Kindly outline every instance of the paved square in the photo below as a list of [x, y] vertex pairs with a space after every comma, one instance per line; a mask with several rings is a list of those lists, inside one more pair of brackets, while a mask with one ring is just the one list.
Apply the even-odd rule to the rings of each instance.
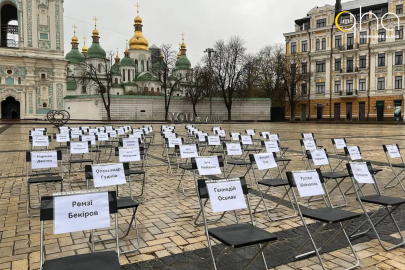
[[[212, 263], [207, 251], [207, 243], [203, 226], [194, 226], [194, 219], [199, 209], [199, 205], [196, 196], [187, 197], [177, 190], [178, 180], [178, 173], [175, 168], [171, 176], [167, 171], [167, 165], [162, 154], [162, 144], [159, 132], [160, 125], [153, 124], [157, 139], [150, 149], [147, 165], [146, 189], [143, 203], [139, 207], [137, 217], [142, 246], [139, 251], [120, 256], [120, 261], [125, 269], [208, 269]], [[26, 216], [25, 151], [29, 149], [28, 132], [35, 127], [45, 127], [38, 124], [27, 125], [0, 125], [0, 191], [0, 269], [39, 269], [39, 218], [30, 218]], [[248, 128], [279, 134], [282, 146], [290, 147], [286, 155], [293, 160], [288, 166], [288, 170], [301, 170], [307, 168], [307, 163], [302, 158], [302, 152], [299, 141], [302, 132], [310, 132], [315, 134], [318, 145], [323, 145], [332, 156], [334, 154], [330, 138], [346, 138], [349, 146], [359, 145], [362, 151], [363, 158], [373, 162], [373, 167], [384, 169], [377, 176], [381, 189], [392, 177], [392, 172], [388, 166], [381, 144], [399, 144], [400, 148], [404, 148], [405, 132], [403, 125], [363, 125], [299, 124], [246, 123], [242, 124], [220, 124], [228, 132], [244, 132]], [[293, 250], [305, 235], [300, 218], [292, 218], [271, 223], [264, 212], [254, 215], [257, 226], [279, 235], [279, 241], [267, 251], [269, 265], [277, 269], [320, 269], [316, 256], [295, 262], [292, 257]], [[370, 234], [354, 241], [358, 256], [361, 260], [361, 269], [405, 269], [405, 255], [402, 247], [386, 253], [378, 244], [374, 235]], [[52, 223], [46, 225], [46, 258], [49, 259], [89, 252], [88, 234], [77, 233], [53, 235]], [[340, 243], [328, 249], [324, 258], [329, 268], [340, 269], [346, 266], [351, 259], [344, 244]], [[220, 269], [239, 269], [245, 260], [250, 256], [251, 250], [226, 255], [223, 263], [218, 264]], [[38, 206], [38, 195], [50, 194], [58, 190], [58, 185], [51, 185], [32, 187], [31, 200]], [[77, 172], [72, 175], [72, 190], [85, 190], [84, 172]], [[131, 212], [126, 210], [119, 213], [119, 226], [122, 231], [126, 230], [131, 218]], [[125, 249], [133, 248], [136, 241], [135, 232], [133, 229], [125, 241], [120, 241]], [[405, 198], [405, 192], [399, 187], [383, 190], [383, 194]], [[385, 241], [399, 238], [388, 224], [381, 224], [382, 231], [387, 233]], [[343, 209], [358, 212], [362, 212], [353, 195], [348, 195], [349, 205]], [[212, 227], [235, 223], [234, 215], [227, 214], [222, 222], [210, 225]], [[98, 230], [95, 238], [104, 239], [112, 236], [113, 230]], [[398, 213], [399, 225], [404, 231], [405, 209], [400, 209]], [[114, 248], [113, 242], [95, 245], [97, 250]], [[254, 185], [251, 196], [254, 207], [260, 199]], [[291, 209], [284, 205], [274, 215], [289, 214]], [[342, 203], [342, 199], [336, 191], [331, 195], [333, 202]], [[281, 191], [271, 193], [270, 199], [275, 202], [282, 195]], [[249, 269], [263, 269], [259, 258]], [[213, 125], [196, 125], [208, 133]], [[184, 125], [176, 125], [178, 133], [185, 135]], [[247, 221], [249, 216], [247, 211], [242, 211], [241, 221]], [[47, 124], [48, 134], [56, 133], [56, 129]], [[231, 174], [236, 175], [244, 173], [242, 169], [237, 169]], [[120, 194], [129, 194], [127, 188], [122, 188]], [[342, 185], [346, 190], [350, 181], [346, 180]], [[337, 165], [337, 158], [332, 158], [332, 165]], [[321, 202], [312, 202], [310, 206], [321, 205]], [[189, 186], [193, 183], [188, 174]], [[304, 205], [308, 206], [308, 202], [302, 201]], [[101, 160], [106, 157], [102, 153]], [[71, 127], [78, 126], [70, 123]], [[69, 189], [66, 181], [65, 187]]]

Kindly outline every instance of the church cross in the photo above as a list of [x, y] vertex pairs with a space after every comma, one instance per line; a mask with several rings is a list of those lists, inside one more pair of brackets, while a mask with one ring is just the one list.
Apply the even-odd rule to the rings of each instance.
[[139, 15], [139, 8], [140, 6], [138, 2], [135, 6], [137, 7], [137, 12]]

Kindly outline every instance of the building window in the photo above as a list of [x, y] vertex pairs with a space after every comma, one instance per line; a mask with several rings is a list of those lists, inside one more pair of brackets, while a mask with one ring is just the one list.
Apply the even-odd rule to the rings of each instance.
[[316, 72], [325, 72], [325, 61], [317, 61], [316, 64]]
[[403, 63], [403, 52], [401, 51], [397, 52], [395, 52], [395, 65], [402, 65]]
[[118, 80], [119, 79], [115, 78], [115, 84], [118, 84]]
[[41, 75], [41, 79], [46, 79], [46, 74], [42, 73]]
[[395, 79], [395, 89], [402, 89], [402, 76], [396, 76]]
[[396, 14], [402, 14], [403, 12], [403, 4], [400, 4], [396, 5]]
[[354, 34], [348, 34], [347, 37], [347, 43], [348, 49], [353, 49], [354, 41]]
[[316, 39], [316, 50], [320, 50], [320, 40], [318, 39]]
[[[296, 70], [296, 65], [294, 62], [292, 65], [291, 63], [290, 72], [293, 76], [297, 73]], [[180, 80], [182, 78], [182, 74], [180, 72]]]
[[291, 45], [291, 54], [293, 54], [297, 53], [297, 43], [296, 42], [292, 42]]
[[145, 61], [141, 60], [141, 72], [144, 72], [145, 70], [144, 62]]
[[101, 64], [98, 64], [98, 72], [102, 73], [101, 72], [101, 68], [102, 68]]
[[364, 56], [360, 56], [359, 59], [359, 68], [366, 68], [367, 64], [367, 58], [364, 54]]
[[335, 59], [335, 71], [340, 71], [341, 69], [341, 59], [339, 58], [340, 59]]
[[347, 72], [353, 72], [353, 58], [350, 57], [350, 59], [348, 56], [347, 61]]
[[359, 82], [359, 91], [366, 91], [366, 79], [360, 79]]
[[386, 40], [386, 30], [384, 29], [380, 29], [378, 32], [378, 42], [385, 42]]
[[402, 40], [403, 38], [403, 26], [400, 26], [398, 29], [398, 25], [395, 29], [396, 29], [395, 32], [395, 39], [398, 40]]
[[340, 93], [341, 89], [341, 81], [335, 81], [334, 88], [334, 92], [336, 93]]
[[81, 94], [86, 94], [87, 93], [86, 86], [82, 86], [81, 90]]
[[321, 19], [317, 20], [317, 28], [327, 27], [326, 26], [326, 19]]
[[128, 70], [128, 81], [131, 81], [131, 70]]
[[306, 95], [307, 93], [307, 85], [308, 84], [304, 83], [302, 84], [301, 85], [301, 95]]
[[383, 52], [382, 54], [378, 54], [378, 66], [381, 67], [385, 66], [385, 55]]
[[308, 70], [307, 69], [307, 63], [305, 62], [303, 63], [302, 64], [301, 68], [302, 74], [307, 74]]
[[47, 103], [43, 103], [42, 105], [45, 109], [47, 107]]
[[377, 90], [385, 90], [385, 77], [379, 77], [377, 83]]
[[358, 43], [363, 44], [367, 44], [367, 32], [360, 32], [360, 42]]
[[322, 83], [316, 83], [316, 94], [324, 94], [325, 92], [325, 84], [324, 82]]
[[353, 80], [347, 80], [346, 83], [346, 93], [352, 93], [353, 91]]
[[138, 73], [138, 60], [135, 60], [135, 72]]
[[342, 46], [342, 36], [336, 36], [335, 39], [335, 48], [343, 47]]
[[18, 83], [20, 86], [22, 82], [20, 76], [18, 79]]
[[322, 49], [325, 50], [326, 48], [326, 38], [323, 38], [322, 41]]
[[301, 46], [301, 51], [303, 52], [307, 52], [308, 48], [308, 44], [307, 41], [302, 41]]

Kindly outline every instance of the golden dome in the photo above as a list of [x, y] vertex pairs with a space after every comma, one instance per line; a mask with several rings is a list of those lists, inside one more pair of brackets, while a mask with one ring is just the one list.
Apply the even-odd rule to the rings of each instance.
[[138, 15], [134, 20], [135, 24], [138, 24], [136, 25], [142, 24], [142, 18]]
[[117, 55], [116, 53], [115, 61], [119, 61], [120, 59], [118, 52], [118, 49], [117, 51]]
[[130, 39], [129, 44], [130, 49], [147, 50], [149, 50], [149, 42], [143, 36], [142, 32], [140, 31], [136, 31], [133, 38]]
[[86, 46], [83, 46], [82, 49], [82, 53], [87, 53], [88, 50]]
[[72, 38], [72, 43], [78, 43], [78, 38], [74, 35]]
[[183, 42], [181, 45], [181, 50], [187, 49], [186, 48], [186, 44]]
[[99, 31], [96, 29], [94, 29], [92, 33], [93, 36], [99, 36]]
[[177, 55], [178, 60], [181, 56], [181, 51], [179, 51]]

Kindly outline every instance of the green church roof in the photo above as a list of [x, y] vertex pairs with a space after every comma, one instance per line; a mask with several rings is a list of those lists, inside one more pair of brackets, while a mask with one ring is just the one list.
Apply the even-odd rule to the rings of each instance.
[[69, 61], [72, 64], [76, 64], [80, 62], [85, 60], [85, 58], [83, 54], [77, 49], [79, 48], [72, 48], [70, 52], [65, 56], [65, 59]]
[[158, 81], [158, 78], [152, 74], [148, 72], [144, 72], [140, 74], [136, 79], [138, 81]]
[[106, 58], [106, 53], [104, 49], [102, 48], [98, 42], [93, 42], [89, 49], [88, 50], [87, 54], [88, 58], [95, 58], [102, 59]]
[[120, 62], [120, 66], [135, 66], [135, 64], [134, 60], [127, 56], [125, 56]]
[[176, 64], [176, 68], [177, 70], [186, 69], [190, 69], [191, 67], [191, 63], [187, 57], [186, 55], [181, 55], [179, 59], [177, 60]]
[[119, 63], [115, 63], [111, 68], [112, 75], [115, 76], [121, 76], [120, 68], [119, 67]]

